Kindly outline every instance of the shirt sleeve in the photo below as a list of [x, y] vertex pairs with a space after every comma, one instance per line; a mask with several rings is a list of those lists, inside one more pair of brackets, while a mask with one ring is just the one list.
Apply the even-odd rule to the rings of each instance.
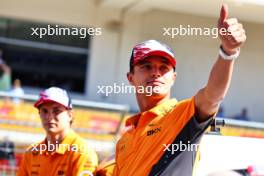
[[195, 114], [195, 106], [194, 97], [191, 98], [183, 100], [176, 104], [176, 105], [172, 110], [172, 111], [169, 116], [166, 117], [166, 126], [169, 133], [172, 134], [171, 129], [173, 132], [174, 139], [178, 134], [190, 120]]
[[118, 176], [119, 174], [118, 167], [118, 163], [117, 165], [118, 161], [117, 158], [118, 160], [119, 150], [120, 139], [119, 139], [116, 145], [115, 158], [115, 164], [113, 170], [113, 176]]
[[28, 169], [28, 165], [29, 165], [27, 157], [27, 154], [24, 154], [20, 164], [19, 169], [16, 175], [17, 176], [29, 176]]

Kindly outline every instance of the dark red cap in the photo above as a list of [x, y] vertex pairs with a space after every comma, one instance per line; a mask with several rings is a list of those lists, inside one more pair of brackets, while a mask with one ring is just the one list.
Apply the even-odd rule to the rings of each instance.
[[134, 65], [143, 60], [147, 57], [152, 56], [160, 56], [166, 59], [171, 63], [174, 68], [176, 67], [176, 60], [174, 56], [174, 54], [171, 48], [170, 48], [166, 45], [158, 41], [154, 40], [148, 40], [136, 45], [133, 49], [132, 52], [132, 54], [130, 60], [130, 67], [131, 69]]

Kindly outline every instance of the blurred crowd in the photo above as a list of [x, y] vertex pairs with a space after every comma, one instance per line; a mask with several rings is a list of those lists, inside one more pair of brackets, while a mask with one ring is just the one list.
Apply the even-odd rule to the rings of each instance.
[[21, 102], [21, 99], [19, 98], [23, 97], [24, 93], [24, 91], [21, 84], [21, 80], [19, 78], [15, 78], [12, 84], [12, 74], [11, 76], [12, 71], [11, 69], [6, 63], [3, 58], [3, 52], [4, 51], [0, 50], [0, 91], [4, 91], [8, 93], [12, 98], [13, 103], [17, 104]]
[[222, 105], [219, 109], [219, 110], [216, 116], [222, 118], [227, 118], [231, 119], [238, 120], [250, 121], [251, 119], [248, 114], [248, 109], [245, 107], [242, 108], [240, 113], [230, 116], [227, 116], [225, 113], [224, 107]]

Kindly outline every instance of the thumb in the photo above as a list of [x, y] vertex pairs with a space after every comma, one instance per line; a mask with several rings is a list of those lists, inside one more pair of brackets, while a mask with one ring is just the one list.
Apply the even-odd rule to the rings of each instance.
[[219, 23], [220, 25], [223, 24], [226, 19], [227, 19], [228, 15], [228, 6], [225, 4], [223, 4], [220, 12]]

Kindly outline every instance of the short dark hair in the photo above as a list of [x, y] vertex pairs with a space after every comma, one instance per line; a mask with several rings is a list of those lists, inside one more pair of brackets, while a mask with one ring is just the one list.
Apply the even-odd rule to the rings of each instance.
[[133, 58], [134, 49], [133, 49], [131, 54], [129, 66], [130, 68], [130, 72], [133, 73], [134, 71]]
[[[131, 60], [133, 59], [130, 59], [129, 71], [130, 73], [134, 73], [134, 65], [133, 65]], [[174, 72], [177, 70], [175, 69], [177, 68], [173, 67]], [[132, 55], [131, 56], [132, 58]]]

